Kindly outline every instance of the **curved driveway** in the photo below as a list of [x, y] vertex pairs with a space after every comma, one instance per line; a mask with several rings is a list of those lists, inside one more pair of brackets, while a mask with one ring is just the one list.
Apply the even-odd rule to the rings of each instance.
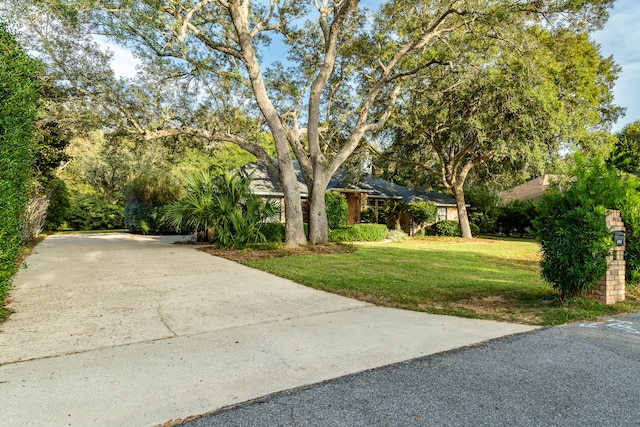
[[20, 271], [15, 278], [10, 307], [16, 312], [0, 328], [0, 395], [3, 399], [1, 420], [2, 426], [138, 426], [157, 425], [200, 414], [276, 392], [533, 329], [528, 326], [434, 315], [376, 307], [369, 304], [322, 292], [199, 251], [192, 246], [170, 244], [174, 238], [141, 237], [124, 234], [53, 235], [40, 244], [27, 260], [28, 268]]

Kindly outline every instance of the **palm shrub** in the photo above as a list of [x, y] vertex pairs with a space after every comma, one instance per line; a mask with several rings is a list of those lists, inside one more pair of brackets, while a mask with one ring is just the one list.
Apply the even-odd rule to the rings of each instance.
[[381, 210], [381, 214], [385, 220], [388, 227], [397, 230], [401, 230], [401, 220], [404, 215], [411, 213], [411, 209], [410, 205], [401, 201], [393, 200], [388, 200], [385, 204]]
[[[274, 204], [251, 193], [250, 186], [252, 176], [242, 176], [238, 174], [227, 173], [213, 180], [208, 171], [202, 171], [188, 178], [186, 196], [169, 206], [168, 211], [169, 218], [172, 224], [178, 231], [197, 232], [206, 240], [210, 240], [224, 248], [238, 248], [250, 243], [267, 240], [262, 232], [262, 227], [267, 220], [278, 213], [278, 209]], [[213, 230], [212, 236], [208, 233]]]
[[208, 233], [215, 223], [214, 195], [216, 191], [213, 182], [213, 178], [208, 170], [203, 170], [186, 177], [186, 195], [177, 201], [171, 204], [167, 208], [167, 213], [170, 223], [177, 231], [187, 233], [195, 232], [198, 233], [198, 240], [203, 240], [207, 241], [211, 238]]

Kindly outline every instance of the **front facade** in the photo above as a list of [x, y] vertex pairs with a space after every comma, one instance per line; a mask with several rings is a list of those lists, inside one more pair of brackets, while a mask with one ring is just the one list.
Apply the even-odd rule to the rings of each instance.
[[[408, 203], [421, 201], [432, 202], [437, 206], [437, 221], [446, 220], [458, 220], [458, 214], [454, 199], [435, 192], [413, 191], [405, 187], [383, 179], [366, 176], [358, 178], [352, 177], [345, 169], [340, 169], [334, 174], [327, 187], [327, 191], [334, 191], [344, 195], [348, 203], [347, 225], [357, 224], [361, 222], [361, 212], [371, 208], [376, 214], [390, 199]], [[254, 194], [275, 199], [280, 208], [280, 221], [284, 223], [284, 201], [283, 192], [277, 177], [271, 175], [262, 163], [254, 162], [239, 168], [240, 173], [252, 176], [251, 190]], [[308, 196], [308, 190], [297, 163], [295, 163], [296, 171], [300, 193], [303, 200], [303, 212], [307, 211], [304, 205]], [[404, 231], [412, 235], [417, 231], [410, 219], [402, 223]]]

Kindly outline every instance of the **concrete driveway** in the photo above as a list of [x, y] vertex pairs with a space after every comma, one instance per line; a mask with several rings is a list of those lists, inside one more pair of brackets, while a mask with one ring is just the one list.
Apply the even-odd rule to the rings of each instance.
[[142, 237], [125, 234], [96, 234], [88, 235], [55, 235], [42, 242], [27, 260], [28, 268], [16, 274], [10, 306], [15, 312], [0, 328], [0, 393], [3, 401], [0, 422], [3, 426], [144, 426], [168, 423], [276, 392], [533, 329], [528, 326], [425, 314], [384, 308], [307, 288], [292, 282], [198, 251], [192, 246], [171, 244], [175, 238]]

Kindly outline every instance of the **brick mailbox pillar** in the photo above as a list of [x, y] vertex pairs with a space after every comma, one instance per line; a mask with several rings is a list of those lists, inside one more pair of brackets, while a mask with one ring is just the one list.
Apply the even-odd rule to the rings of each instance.
[[[600, 302], [604, 304], [613, 304], [625, 300], [625, 267], [624, 253], [625, 249], [624, 242], [622, 239], [622, 246], [617, 245], [610, 249], [609, 255], [607, 258], [607, 274], [597, 283], [597, 295]], [[624, 232], [625, 228], [619, 210], [606, 210], [606, 226], [613, 232]]]

